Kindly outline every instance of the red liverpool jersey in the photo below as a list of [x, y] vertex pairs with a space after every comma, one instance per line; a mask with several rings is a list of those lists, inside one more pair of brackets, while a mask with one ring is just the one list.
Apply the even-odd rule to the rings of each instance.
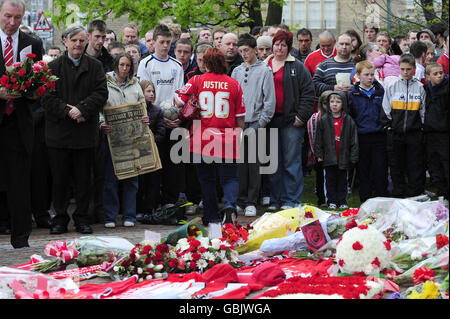
[[190, 79], [178, 96], [178, 97], [184, 104], [191, 94], [198, 93], [199, 103], [201, 110], [201, 129], [195, 122], [191, 130], [190, 149], [193, 153], [220, 158], [235, 159], [239, 158], [239, 139], [240, 131], [237, 127], [235, 118], [245, 116], [245, 107], [242, 88], [236, 80], [224, 74], [206, 73], [200, 76], [196, 76]]

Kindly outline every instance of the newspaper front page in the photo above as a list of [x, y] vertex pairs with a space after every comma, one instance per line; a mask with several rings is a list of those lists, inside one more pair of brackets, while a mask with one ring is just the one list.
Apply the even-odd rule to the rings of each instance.
[[147, 115], [146, 110], [145, 103], [137, 102], [120, 105], [105, 107], [104, 112], [105, 120], [107, 124], [112, 126], [112, 130], [108, 137], [109, 146], [113, 163], [115, 174], [119, 180], [128, 178], [155, 171], [162, 168], [158, 151], [153, 134], [148, 126], [142, 122], [142, 117]]

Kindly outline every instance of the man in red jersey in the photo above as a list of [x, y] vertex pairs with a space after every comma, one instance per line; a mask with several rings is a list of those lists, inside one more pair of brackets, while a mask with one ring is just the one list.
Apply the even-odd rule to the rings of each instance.
[[319, 45], [321, 47], [317, 50], [309, 54], [304, 63], [308, 70], [310, 71], [311, 77], [313, 77], [316, 69], [319, 64], [323, 61], [330, 58], [336, 56], [337, 52], [335, 46], [336, 41], [334, 35], [329, 31], [326, 30], [319, 35]]

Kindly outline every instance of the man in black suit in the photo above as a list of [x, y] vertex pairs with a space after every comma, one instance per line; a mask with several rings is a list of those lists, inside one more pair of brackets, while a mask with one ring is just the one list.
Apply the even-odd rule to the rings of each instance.
[[[10, 216], [11, 236], [11, 243], [14, 248], [29, 247], [28, 240], [31, 233], [32, 223], [30, 201], [30, 180], [31, 154], [33, 146], [33, 124], [31, 104], [33, 101], [27, 99], [18, 94], [10, 94], [4, 87], [0, 87], [0, 183], [6, 190], [6, 199]], [[42, 60], [42, 43], [19, 30], [25, 10], [24, 0], [0, 0], [0, 35], [2, 47], [2, 53], [0, 57], [0, 76], [4, 75], [7, 66], [25, 59], [27, 53], [35, 53], [36, 60]]]

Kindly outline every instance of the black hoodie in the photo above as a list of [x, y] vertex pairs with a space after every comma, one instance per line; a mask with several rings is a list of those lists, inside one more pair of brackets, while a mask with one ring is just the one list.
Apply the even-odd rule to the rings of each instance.
[[449, 76], [445, 75], [443, 81], [439, 84], [433, 87], [429, 81], [424, 87], [426, 94], [425, 112], [424, 119], [424, 128], [425, 132], [438, 132], [442, 133], [449, 132], [450, 113], [449, 112], [449, 102], [448, 98], [449, 94]]
[[347, 112], [347, 99], [345, 93], [338, 91], [334, 91], [327, 97], [327, 105], [329, 105], [329, 101], [331, 96], [336, 94], [340, 96], [343, 102], [343, 114], [342, 112], [343, 122], [341, 130], [339, 153], [339, 158], [336, 157], [336, 148], [333, 116], [329, 107], [326, 114], [321, 117], [318, 123], [315, 140], [314, 148], [315, 158], [323, 158], [323, 165], [324, 167], [337, 165], [339, 169], [343, 170], [352, 168], [352, 163], [356, 163], [359, 158], [359, 153], [357, 131], [357, 126], [351, 117]]

